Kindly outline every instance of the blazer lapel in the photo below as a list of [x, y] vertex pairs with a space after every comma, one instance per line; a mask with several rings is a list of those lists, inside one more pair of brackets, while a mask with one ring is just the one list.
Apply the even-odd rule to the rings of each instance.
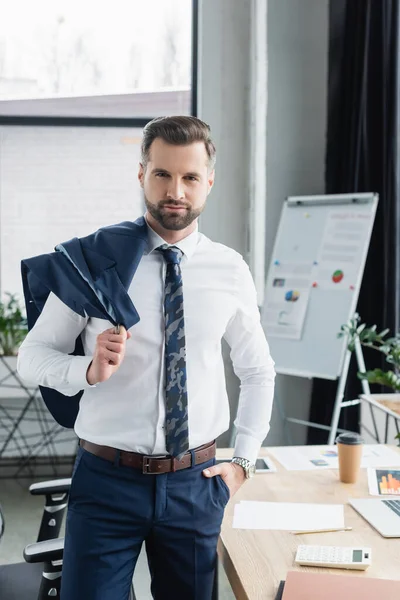
[[[124, 325], [127, 330], [141, 319], [128, 293], [129, 287], [145, 250], [147, 242], [147, 226], [143, 217], [134, 223], [128, 222], [110, 228], [105, 228], [86, 238], [79, 239], [75, 238], [57, 246], [56, 250], [64, 254], [78, 271], [80, 275], [91, 288], [103, 308], [108, 319], [115, 325], [119, 324]], [[111, 245], [109, 237], [111, 234], [113, 238]]]

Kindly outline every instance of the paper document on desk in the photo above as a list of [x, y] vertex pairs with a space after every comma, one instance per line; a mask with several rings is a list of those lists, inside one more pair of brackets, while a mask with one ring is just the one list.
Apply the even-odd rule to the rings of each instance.
[[[280, 447], [268, 449], [270, 454], [277, 460], [288, 470], [338, 469], [337, 447], [333, 445], [331, 446], [300, 446]], [[372, 444], [363, 446], [363, 455], [361, 465], [362, 468], [375, 467], [380, 467], [384, 468], [393, 467], [400, 467], [400, 453], [384, 445], [376, 444]]]
[[278, 530], [307, 531], [323, 529], [339, 529], [344, 528], [344, 505], [331, 504], [288, 503], [276, 502], [243, 501], [235, 505], [233, 524], [233, 528], [246, 529], [261, 529]]
[[367, 470], [369, 490], [371, 495], [376, 495], [380, 496], [389, 495], [400, 496], [400, 469], [374, 469], [370, 468]]

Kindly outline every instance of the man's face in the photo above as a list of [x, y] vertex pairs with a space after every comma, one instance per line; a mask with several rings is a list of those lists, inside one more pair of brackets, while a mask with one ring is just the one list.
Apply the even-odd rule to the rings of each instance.
[[201, 213], [205, 206], [207, 196], [212, 187], [214, 179], [214, 172], [209, 172], [208, 163], [208, 157], [204, 143], [197, 142], [184, 146], [171, 145], [156, 137], [150, 148], [149, 157], [145, 170], [141, 164], [138, 177], [144, 192], [144, 197], [148, 213], [166, 230], [182, 230], [189, 226]]

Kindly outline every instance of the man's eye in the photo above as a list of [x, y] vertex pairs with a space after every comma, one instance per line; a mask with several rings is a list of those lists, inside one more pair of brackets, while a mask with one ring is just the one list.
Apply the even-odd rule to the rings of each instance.
[[191, 181], [197, 181], [197, 178], [193, 176], [187, 176], [187, 179]]
[[159, 177], [164, 178], [162, 177], [167, 177], [167, 173], [159, 172], [161, 173], [156, 173], [156, 176]]

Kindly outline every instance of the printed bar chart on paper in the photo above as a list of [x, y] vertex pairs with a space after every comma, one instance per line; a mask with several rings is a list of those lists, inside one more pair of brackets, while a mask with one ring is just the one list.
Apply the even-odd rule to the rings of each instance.
[[400, 496], [400, 469], [393, 470], [391, 469], [376, 469], [368, 468], [368, 481], [370, 494], [375, 495], [395, 495]]
[[388, 474], [388, 476], [382, 475], [379, 483], [379, 487], [381, 494], [395, 494], [399, 493], [400, 487], [400, 471], [399, 473], [399, 479], [393, 477], [391, 473]]

